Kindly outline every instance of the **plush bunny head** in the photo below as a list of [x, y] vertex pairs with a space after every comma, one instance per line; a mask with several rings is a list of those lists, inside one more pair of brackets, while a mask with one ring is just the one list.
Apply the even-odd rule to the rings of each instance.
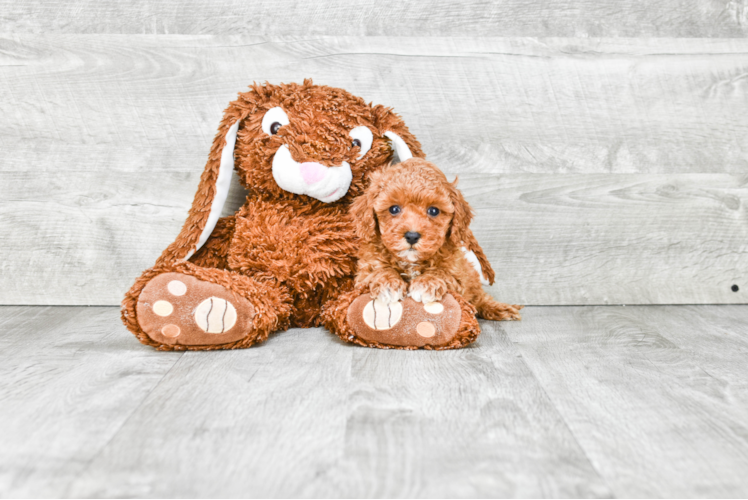
[[348, 203], [363, 192], [369, 172], [388, 163], [396, 150], [400, 160], [424, 156], [419, 144], [398, 115], [385, 106], [369, 104], [341, 89], [315, 85], [308, 79], [303, 84], [253, 85], [227, 108], [215, 139], [188, 219], [180, 236], [162, 258], [188, 258], [205, 243], [215, 226], [228, 193], [232, 168], [236, 170], [241, 181], [250, 192], [281, 199], [302, 197], [324, 203]]
[[308, 79], [302, 86], [297, 84], [253, 86], [251, 91], [240, 95], [239, 100], [232, 104], [240, 114], [241, 123], [238, 130], [235, 152], [236, 169], [245, 186], [251, 191], [259, 191], [277, 197], [307, 196], [325, 203], [344, 201], [361, 194], [366, 174], [390, 160], [394, 146], [401, 160], [406, 160], [415, 154], [422, 157], [420, 146], [399, 117], [383, 106], [373, 106], [341, 89], [313, 85]]

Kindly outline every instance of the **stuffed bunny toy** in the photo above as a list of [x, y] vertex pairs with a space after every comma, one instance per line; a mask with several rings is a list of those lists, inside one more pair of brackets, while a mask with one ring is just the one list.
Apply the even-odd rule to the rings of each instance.
[[[425, 156], [419, 143], [393, 109], [371, 104], [341, 89], [315, 85], [307, 79], [301, 84], [254, 84], [229, 105], [220, 124], [186, 222], [174, 242], [165, 249], [152, 268], [145, 270], [126, 294], [122, 304], [122, 321], [141, 342], [161, 350], [201, 350], [245, 348], [266, 340], [270, 333], [294, 327], [321, 326], [323, 308], [330, 307], [329, 321], [350, 336], [356, 334], [341, 314], [341, 297], [350, 302], [356, 266], [357, 238], [348, 208], [364, 191], [370, 173], [390, 163], [396, 153], [400, 160]], [[234, 169], [248, 194], [245, 204], [232, 216], [220, 218]], [[484, 278], [492, 282], [494, 273], [472, 234], [466, 244], [482, 267]], [[439, 348], [452, 344], [440, 337], [438, 345], [427, 343], [416, 347]], [[457, 308], [450, 313], [459, 325], [464, 312]], [[390, 347], [389, 343], [374, 340], [373, 347]]]

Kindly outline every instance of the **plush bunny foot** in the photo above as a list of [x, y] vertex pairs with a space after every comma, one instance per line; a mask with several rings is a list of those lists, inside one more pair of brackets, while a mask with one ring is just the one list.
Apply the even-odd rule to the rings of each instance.
[[224, 269], [202, 268], [189, 262], [178, 262], [159, 265], [145, 271], [126, 294], [122, 304], [122, 319], [127, 328], [144, 344], [155, 347], [160, 350], [204, 350], [244, 348], [266, 340], [270, 333], [288, 328], [292, 301], [289, 291], [272, 280], [260, 280]]
[[442, 301], [424, 304], [408, 298], [401, 301], [388, 304], [371, 299], [370, 295], [358, 289], [342, 296], [330, 306], [326, 306], [323, 318], [325, 326], [344, 340], [368, 347], [405, 349], [450, 349], [462, 347], [474, 341], [481, 332], [475, 316], [477, 310], [457, 294], [446, 294]]
[[250, 335], [253, 329], [254, 308], [247, 299], [233, 293], [220, 285], [199, 280], [195, 277], [174, 272], [169, 272], [157, 276], [148, 283], [139, 296], [136, 309], [139, 324], [144, 332], [153, 340], [161, 344], [191, 346], [225, 344], [237, 341]]

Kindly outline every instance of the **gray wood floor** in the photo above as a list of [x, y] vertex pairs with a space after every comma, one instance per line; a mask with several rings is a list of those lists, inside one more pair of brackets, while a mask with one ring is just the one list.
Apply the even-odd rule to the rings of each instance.
[[395, 496], [501, 496], [729, 497], [748, 496], [748, 306], [725, 306], [529, 307], [520, 323], [483, 323], [484, 333], [472, 348], [438, 353], [380, 351], [345, 345], [322, 329], [294, 330], [276, 335], [260, 347], [241, 351], [161, 354], [138, 343], [119, 323], [117, 307], [0, 307], [0, 496], [166, 497], [183, 496]]

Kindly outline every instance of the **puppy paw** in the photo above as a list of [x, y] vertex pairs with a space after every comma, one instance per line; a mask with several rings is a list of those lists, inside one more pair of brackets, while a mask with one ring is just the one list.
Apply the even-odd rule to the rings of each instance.
[[401, 278], [386, 277], [382, 277], [370, 284], [370, 296], [385, 305], [401, 301], [405, 295], [407, 289], [407, 285]]
[[428, 275], [422, 275], [415, 278], [410, 284], [408, 292], [408, 296], [417, 302], [428, 303], [441, 301], [447, 291], [447, 285], [443, 280], [437, 277]]

